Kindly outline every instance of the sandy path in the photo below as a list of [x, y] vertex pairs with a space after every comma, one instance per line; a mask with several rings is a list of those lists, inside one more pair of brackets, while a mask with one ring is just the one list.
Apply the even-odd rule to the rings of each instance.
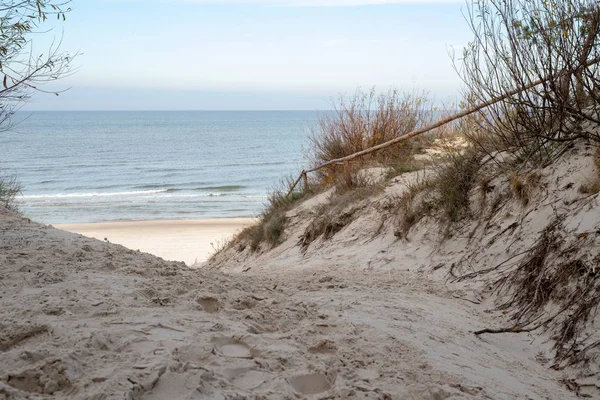
[[405, 271], [365, 271], [322, 265], [320, 269], [232, 275], [228, 276], [212, 270], [193, 270], [141, 253], [4, 215], [0, 219], [0, 395], [13, 399], [36, 398], [103, 399], [230, 399], [257, 398], [278, 400], [288, 398], [326, 399], [503, 399], [526, 398], [564, 399], [575, 397], [560, 384], [561, 373], [537, 362], [531, 353], [534, 344], [540, 352], [539, 340], [526, 335], [477, 338], [470, 331], [494, 323], [497, 316], [480, 306], [453, 298], [444, 286]]
[[223, 218], [219, 219], [134, 221], [79, 224], [66, 224], [54, 225], [59, 229], [102, 240], [106, 239], [111, 242], [119, 244], [134, 250], [140, 250], [164, 258], [165, 260], [182, 261], [190, 266], [196, 262], [204, 262], [214, 251], [215, 247], [219, 246], [238, 231], [254, 222], [253, 218]]

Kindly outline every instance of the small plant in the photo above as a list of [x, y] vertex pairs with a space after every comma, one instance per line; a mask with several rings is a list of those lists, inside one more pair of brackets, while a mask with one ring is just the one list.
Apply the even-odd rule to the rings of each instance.
[[284, 211], [278, 212], [272, 215], [267, 222], [264, 227], [265, 238], [267, 242], [273, 246], [279, 244], [282, 236], [284, 232], [287, 219]]
[[6, 208], [13, 211], [18, 211], [18, 208], [15, 202], [15, 198], [21, 191], [21, 187], [15, 177], [0, 176], [0, 204]]
[[470, 200], [469, 194], [475, 184], [477, 174], [481, 167], [481, 154], [472, 148], [462, 153], [454, 152], [448, 154], [444, 162], [438, 168], [433, 179], [436, 181], [436, 189], [438, 192], [438, 204], [448, 222], [452, 223], [457, 222], [468, 213]]
[[362, 207], [365, 200], [379, 193], [383, 190], [384, 186], [379, 184], [369, 184], [364, 186], [344, 189], [335, 191], [329, 199], [328, 203], [322, 205], [316, 210], [314, 218], [310, 224], [305, 230], [298, 243], [301, 247], [303, 252], [306, 252], [310, 244], [319, 238], [326, 240], [331, 238], [354, 220], [357, 212]]
[[316, 192], [317, 186], [309, 181], [308, 186], [297, 187], [293, 192], [289, 193], [294, 181], [293, 177], [289, 177], [282, 181], [278, 188], [272, 191], [268, 198], [268, 203], [258, 222], [254, 225], [248, 227], [243, 230], [232, 240], [231, 244], [237, 244], [240, 251], [244, 249], [245, 245], [239, 245], [241, 240], [249, 243], [252, 252], [258, 251], [262, 243], [266, 242], [274, 247], [281, 243], [287, 222], [286, 212], [295, 204], [307, 196]]
[[483, 207], [487, 203], [488, 197], [488, 193], [492, 191], [493, 187], [491, 184], [493, 177], [489, 175], [480, 175], [477, 179], [477, 185], [479, 192], [480, 206]]
[[[226, 239], [218, 239], [214, 241], [216, 242], [211, 242], [210, 245], [212, 249], [212, 253], [209, 258], [209, 260], [214, 258], [216, 256], [221, 253], [226, 249], [228, 248], [230, 240]], [[194, 263], [195, 264], [197, 263], [197, 259]]]
[[399, 198], [397, 209], [399, 213], [399, 226], [395, 233], [397, 237], [405, 238], [412, 227], [424, 217], [436, 213], [450, 226], [469, 214], [470, 200], [470, 191], [475, 186], [478, 173], [481, 167], [482, 154], [471, 146], [462, 152], [450, 151], [441, 158], [437, 165], [433, 167], [430, 175], [418, 182], [409, 186], [408, 190]]
[[535, 171], [531, 171], [524, 174], [519, 174], [516, 172], [512, 172], [509, 176], [509, 181], [514, 195], [519, 199], [523, 206], [527, 206], [529, 203], [533, 194], [538, 187], [541, 179], [541, 175]]
[[579, 189], [579, 192], [583, 194], [589, 194], [587, 195], [595, 194], [599, 192], [600, 192], [600, 179], [595, 179], [593, 180], [589, 180], [582, 184], [581, 185]]

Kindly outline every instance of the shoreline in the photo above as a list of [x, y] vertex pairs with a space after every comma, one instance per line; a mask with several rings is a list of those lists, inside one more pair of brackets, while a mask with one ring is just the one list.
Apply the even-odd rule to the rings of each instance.
[[122, 245], [130, 249], [149, 253], [170, 261], [183, 261], [189, 266], [206, 261], [211, 254], [222, 244], [243, 228], [255, 222], [257, 218], [228, 218], [190, 219], [164, 220], [141, 220], [85, 223], [67, 224], [53, 224], [54, 228]]

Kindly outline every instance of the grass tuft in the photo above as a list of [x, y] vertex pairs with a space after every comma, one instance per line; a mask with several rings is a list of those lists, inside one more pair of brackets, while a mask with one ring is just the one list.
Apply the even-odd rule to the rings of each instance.
[[317, 208], [314, 218], [304, 232], [298, 242], [303, 252], [306, 252], [311, 243], [320, 238], [327, 240], [331, 238], [354, 220], [358, 210], [362, 208], [365, 200], [383, 191], [384, 186], [380, 184], [366, 184], [366, 186], [350, 188], [345, 187], [333, 193], [328, 202]]
[[309, 195], [314, 194], [317, 189], [315, 185], [309, 182], [309, 186], [295, 189], [289, 196], [287, 195], [294, 182], [293, 177], [290, 177], [281, 182], [280, 186], [269, 195], [267, 205], [257, 224], [248, 227], [243, 230], [232, 240], [231, 244], [237, 244], [238, 251], [243, 251], [248, 243], [252, 252], [260, 250], [261, 244], [266, 243], [272, 247], [274, 247], [281, 243], [284, 236], [286, 225], [288, 221], [286, 214], [291, 208], [301, 200], [305, 199]]
[[541, 179], [541, 175], [535, 171], [530, 171], [523, 174], [519, 174], [513, 171], [509, 176], [509, 180], [513, 193], [523, 206], [527, 206], [535, 192], [539, 187]]
[[417, 183], [410, 185], [407, 191], [398, 199], [399, 225], [394, 235], [402, 238], [406, 238], [411, 228], [426, 216], [438, 213], [446, 223], [448, 227], [469, 215], [470, 207], [470, 192], [477, 182], [477, 175], [481, 167], [482, 154], [474, 148], [469, 148], [461, 152], [456, 151], [448, 152], [432, 170], [431, 175]]
[[15, 177], [10, 176], [0, 176], [0, 204], [6, 208], [13, 211], [19, 211], [15, 201], [16, 196], [21, 193], [21, 186], [18, 182]]

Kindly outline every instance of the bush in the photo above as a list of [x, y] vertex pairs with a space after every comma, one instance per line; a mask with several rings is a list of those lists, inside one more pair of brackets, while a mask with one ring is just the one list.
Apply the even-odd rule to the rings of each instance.
[[15, 177], [10, 177], [2, 176], [0, 179], [0, 204], [6, 208], [13, 211], [17, 211], [17, 207], [15, 203], [15, 198], [21, 191], [21, 186], [17, 181]]
[[530, 161], [546, 162], [564, 142], [592, 136], [599, 138], [593, 129], [582, 129], [582, 122], [587, 121], [595, 125], [600, 125], [600, 66], [596, 64], [586, 65], [588, 61], [600, 58], [600, 8], [595, 0], [475, 0], [468, 7], [466, 16], [475, 37], [463, 51], [459, 72], [467, 88], [466, 107], [481, 103], [539, 80], [553, 77], [542, 84], [516, 94], [479, 112], [474, 120], [487, 139], [476, 141], [488, 154], [498, 150], [509, 150]]
[[[367, 93], [357, 90], [351, 99], [340, 97], [339, 104], [334, 105], [334, 111], [320, 116], [317, 125], [310, 137], [310, 148], [306, 155], [313, 167], [380, 144], [430, 124], [436, 111], [423, 92], [401, 93], [395, 90], [379, 95], [373, 89]], [[422, 148], [428, 137], [422, 136], [361, 158], [360, 163], [372, 162], [398, 165], [399, 161], [409, 161], [411, 155]], [[341, 169], [333, 166], [319, 171], [321, 182], [326, 185], [333, 184]]]
[[477, 181], [477, 175], [481, 167], [482, 153], [472, 146], [463, 151], [448, 151], [432, 169], [430, 174], [421, 181], [409, 185], [408, 190], [398, 199], [397, 206], [400, 215], [399, 226], [395, 233], [396, 236], [405, 238], [412, 227], [426, 216], [436, 214], [449, 226], [468, 216], [470, 211], [470, 193]]
[[477, 174], [481, 167], [481, 163], [482, 155], [476, 150], [472, 148], [462, 153], [454, 152], [447, 155], [442, 165], [436, 168], [434, 175], [435, 187], [438, 193], [438, 204], [441, 209], [446, 220], [451, 223], [457, 222], [468, 214], [469, 210], [470, 196], [470, 191], [475, 185]]
[[[311, 194], [316, 190], [316, 186], [310, 181], [308, 187], [305, 187], [301, 184], [289, 194], [291, 188], [295, 180], [293, 176], [285, 179], [280, 183], [279, 187], [273, 190], [269, 196], [267, 204], [257, 224], [248, 227], [241, 231], [232, 242], [232, 244], [242, 241], [248, 241], [253, 252], [259, 250], [261, 244], [265, 242], [269, 244], [273, 247], [280, 243], [284, 233], [287, 222], [286, 212], [295, 204], [300, 200]], [[242, 244], [241, 248], [246, 247]]]
[[311, 222], [307, 227], [298, 242], [303, 252], [306, 252], [311, 243], [320, 238], [327, 240], [331, 238], [354, 220], [358, 210], [362, 208], [365, 200], [384, 191], [384, 186], [376, 183], [367, 183], [365, 181], [364, 185], [351, 188], [347, 188], [342, 186], [338, 186], [338, 190], [334, 191], [326, 203], [317, 208], [316, 212]]

